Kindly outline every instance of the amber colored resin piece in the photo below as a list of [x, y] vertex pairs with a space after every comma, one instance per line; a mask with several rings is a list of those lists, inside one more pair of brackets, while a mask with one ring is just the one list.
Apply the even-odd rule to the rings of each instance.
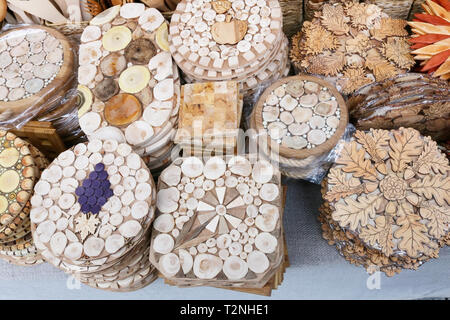
[[107, 122], [112, 125], [117, 126], [122, 126], [127, 125], [135, 121], [141, 116], [142, 108], [140, 101], [134, 96], [130, 94], [118, 94], [106, 102], [104, 111], [104, 115]]

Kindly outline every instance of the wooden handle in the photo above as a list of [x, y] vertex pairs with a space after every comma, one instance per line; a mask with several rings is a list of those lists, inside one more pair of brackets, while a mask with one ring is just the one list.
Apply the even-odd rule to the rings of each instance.
[[0, 21], [1, 23], [4, 19], [6, 15], [7, 9], [7, 5], [6, 0], [0, 0]]

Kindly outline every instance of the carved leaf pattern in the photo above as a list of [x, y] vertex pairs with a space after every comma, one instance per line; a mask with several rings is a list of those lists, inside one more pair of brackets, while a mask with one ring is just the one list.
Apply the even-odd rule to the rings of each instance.
[[437, 143], [428, 137], [425, 138], [426, 143], [422, 152], [418, 159], [413, 166], [413, 170], [416, 170], [422, 174], [430, 174], [431, 170], [438, 174], [446, 174], [450, 169], [448, 160], [443, 153], [439, 152], [437, 148]]
[[404, 37], [409, 35], [405, 29], [406, 25], [406, 21], [401, 19], [382, 18], [379, 24], [379, 27], [370, 30], [371, 35], [377, 40], [381, 41], [389, 36], [402, 36]]
[[401, 172], [407, 167], [409, 163], [416, 159], [415, 157], [421, 154], [422, 148], [423, 143], [419, 136], [419, 132], [415, 130], [409, 130], [402, 128], [393, 132], [394, 137], [390, 139], [390, 147], [389, 154], [391, 159], [390, 163], [394, 172]]
[[383, 202], [383, 198], [379, 195], [371, 194], [369, 195], [360, 197], [356, 200], [349, 198], [344, 199], [345, 204], [343, 203], [337, 203], [335, 207], [336, 209], [332, 214], [333, 219], [339, 222], [341, 226], [345, 227], [348, 225], [350, 230], [356, 231], [359, 226], [365, 227], [367, 225], [369, 218], [374, 218], [377, 210]]
[[345, 19], [344, 11], [342, 6], [335, 6], [328, 4], [324, 4], [321, 17], [322, 23], [327, 29], [337, 35], [341, 35], [348, 34], [350, 30], [350, 28]]
[[357, 144], [354, 140], [352, 142], [344, 146], [340, 156], [336, 162], [340, 164], [344, 164], [343, 171], [345, 172], [354, 173], [354, 177], [362, 177], [368, 180], [375, 181], [377, 180], [377, 177], [375, 168], [368, 159], [365, 159], [365, 151], [363, 148], [357, 149]]
[[378, 216], [375, 220], [375, 226], [369, 225], [361, 231], [360, 235], [361, 239], [362, 239], [371, 245], [374, 246], [378, 244], [381, 248], [381, 250], [385, 255], [389, 256], [393, 253], [394, 243], [393, 244], [392, 226], [388, 217], [382, 216]]
[[430, 241], [427, 235], [427, 229], [425, 225], [420, 222], [420, 216], [416, 214], [400, 216], [395, 222], [401, 227], [394, 232], [394, 237], [400, 240], [398, 244], [399, 249], [404, 250], [411, 257], [417, 257], [424, 249], [423, 244], [429, 243]]
[[335, 201], [344, 198], [353, 194], [361, 194], [364, 190], [363, 186], [359, 180], [355, 178], [351, 178], [347, 180], [344, 173], [336, 168], [331, 168], [328, 178], [328, 183], [333, 186], [331, 190], [325, 195], [325, 199], [329, 201]]
[[412, 191], [424, 197], [429, 200], [434, 199], [439, 206], [444, 206], [446, 201], [450, 206], [450, 177], [445, 177], [441, 175], [437, 175], [433, 176], [429, 175], [422, 180], [418, 180], [411, 183]]
[[425, 219], [431, 220], [430, 221], [427, 226], [428, 226], [430, 235], [431, 235], [439, 239], [439, 238], [445, 236], [446, 232], [445, 226], [450, 224], [450, 211], [444, 209], [433, 205], [427, 205], [427, 206], [420, 208], [420, 215]]

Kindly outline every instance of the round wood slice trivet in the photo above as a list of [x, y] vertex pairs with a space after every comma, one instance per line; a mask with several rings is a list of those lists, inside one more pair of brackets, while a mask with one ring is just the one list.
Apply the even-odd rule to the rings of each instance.
[[158, 184], [157, 205], [157, 216], [153, 225], [152, 240], [150, 251], [150, 260], [166, 278], [178, 285], [197, 285], [262, 287], [280, 265], [283, 254], [283, 245], [281, 239], [281, 189], [279, 172], [268, 161], [260, 160], [251, 162], [249, 157], [235, 156], [226, 159], [215, 156], [204, 162], [196, 157], [179, 158], [161, 173]]
[[47, 102], [50, 96], [54, 96], [62, 88], [66, 85], [69, 79], [73, 76], [74, 56], [71, 45], [65, 36], [54, 29], [42, 26], [29, 26], [13, 29], [0, 34], [0, 99], [1, 103], [0, 112], [9, 112], [20, 113], [32, 106], [37, 107]]
[[311, 22], [307, 21], [303, 24], [301, 32], [297, 33], [292, 39], [291, 59], [296, 69], [301, 72], [325, 76], [329, 81], [334, 83], [338, 90], [344, 94], [350, 94], [359, 88], [370, 83], [383, 80], [408, 71], [416, 63], [410, 53], [410, 44], [407, 39], [406, 21], [399, 19], [392, 19], [376, 5], [349, 1], [335, 4], [325, 3]]
[[425, 261], [438, 256], [439, 248], [446, 242], [450, 242], [449, 229], [450, 215], [450, 167], [447, 159], [431, 138], [421, 136], [419, 132], [411, 128], [401, 128], [393, 131], [371, 129], [369, 132], [357, 131], [352, 141], [345, 144], [335, 166], [331, 169], [327, 179], [326, 188], [323, 193], [326, 201], [323, 213], [331, 223], [337, 226], [356, 243], [360, 243], [365, 247], [381, 256], [380, 265], [415, 268]]
[[[93, 139], [88, 143], [79, 144], [59, 155], [43, 173], [41, 179], [35, 186], [35, 194], [32, 198], [33, 207], [31, 213], [33, 235], [37, 246], [44, 259], [67, 272], [77, 274], [84, 279], [106, 274], [112, 270], [127, 267], [121, 264], [139, 247], [143, 255], [148, 247], [141, 248], [154, 216], [154, 211], [156, 192], [153, 180], [148, 169], [140, 158], [127, 143], [119, 143], [115, 140], [102, 140]], [[128, 288], [133, 282], [126, 285], [124, 281], [117, 290]]]
[[228, 0], [202, 2], [187, 0], [179, 3], [171, 19], [170, 30], [171, 38], [170, 42], [172, 55], [178, 52], [187, 60], [195, 66], [206, 69], [218, 71], [243, 68], [257, 60], [271, 48], [282, 31], [282, 13], [278, 1]]
[[80, 56], [80, 65], [78, 74], [79, 90], [83, 99], [83, 103], [79, 110], [80, 127], [89, 138], [109, 139], [113, 138], [120, 142], [124, 142], [137, 147], [147, 144], [171, 118], [179, 100], [179, 78], [168, 47], [168, 25], [161, 13], [153, 8], [145, 8], [144, 4], [130, 3], [108, 9], [90, 21], [90, 25], [85, 28], [81, 37]]
[[273, 149], [278, 150], [281, 156], [289, 158], [302, 159], [312, 156], [316, 156], [330, 151], [337, 143], [344, 133], [348, 121], [347, 108], [344, 100], [337, 90], [327, 82], [316, 77], [299, 75], [279, 80], [266, 89], [259, 99], [252, 114], [254, 129], [267, 133], [269, 146]]

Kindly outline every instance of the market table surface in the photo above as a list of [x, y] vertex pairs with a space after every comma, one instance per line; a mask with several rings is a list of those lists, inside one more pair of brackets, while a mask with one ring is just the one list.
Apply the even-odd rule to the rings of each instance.
[[183, 289], [165, 285], [161, 278], [143, 289], [128, 293], [114, 293], [91, 288], [84, 285], [77, 286], [66, 274], [48, 264], [31, 267], [17, 267], [0, 260], [0, 299], [172, 299], [316, 299], [414, 299], [450, 297], [450, 247], [444, 247], [441, 251], [440, 258], [431, 260], [415, 271], [406, 270], [390, 278], [383, 274], [370, 277], [363, 268], [352, 265], [339, 255], [335, 248], [322, 239], [320, 226], [317, 220], [317, 210], [321, 202], [320, 186], [303, 181], [287, 180], [288, 190], [284, 223], [291, 266], [287, 270], [282, 284], [272, 294], [270, 298], [249, 294], [214, 288], [202, 287]]

